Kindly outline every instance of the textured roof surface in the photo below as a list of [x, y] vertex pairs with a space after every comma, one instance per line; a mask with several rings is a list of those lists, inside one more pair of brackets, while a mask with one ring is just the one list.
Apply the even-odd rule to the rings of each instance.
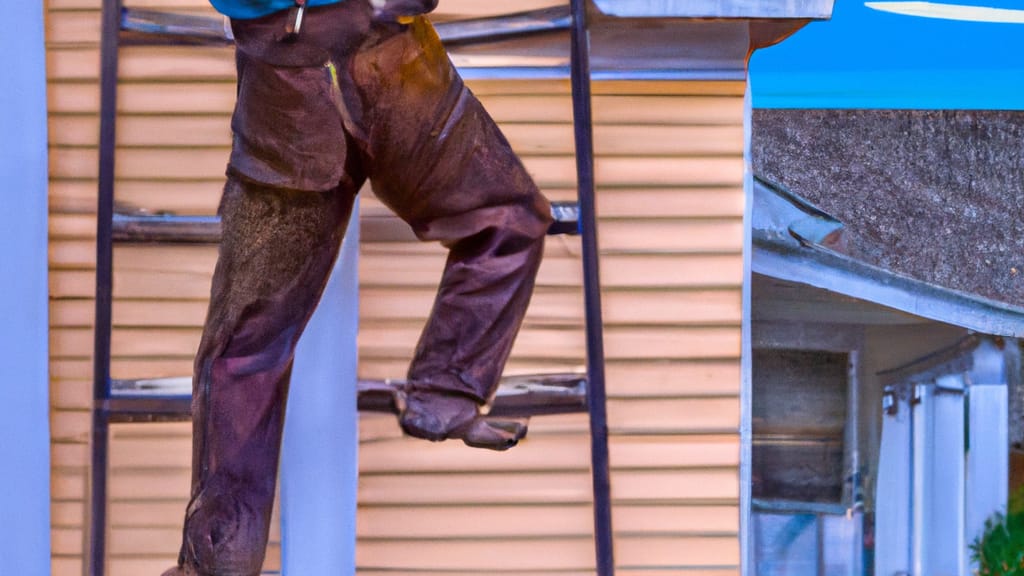
[[850, 253], [871, 263], [936, 285], [975, 294], [1019, 306], [1024, 305], [1024, 113], [989, 111], [802, 110], [754, 110], [752, 153], [755, 174], [797, 193], [846, 224]]

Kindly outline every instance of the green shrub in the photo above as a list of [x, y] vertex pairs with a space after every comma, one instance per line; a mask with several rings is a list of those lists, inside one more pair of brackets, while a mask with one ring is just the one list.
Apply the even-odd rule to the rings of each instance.
[[987, 520], [982, 534], [971, 544], [972, 558], [979, 566], [977, 573], [980, 576], [1024, 576], [1024, 487], [1011, 496], [1006, 514], [997, 513]]

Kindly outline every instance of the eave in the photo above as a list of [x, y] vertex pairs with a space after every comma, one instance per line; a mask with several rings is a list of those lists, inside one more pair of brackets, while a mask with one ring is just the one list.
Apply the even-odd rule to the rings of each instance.
[[752, 233], [753, 237], [752, 270], [756, 273], [821, 289], [875, 303], [906, 313], [992, 335], [1011, 337], [1024, 337], [1024, 308], [935, 285], [887, 270], [858, 259], [844, 252], [841, 235], [843, 224], [789, 192], [756, 178], [754, 184]]

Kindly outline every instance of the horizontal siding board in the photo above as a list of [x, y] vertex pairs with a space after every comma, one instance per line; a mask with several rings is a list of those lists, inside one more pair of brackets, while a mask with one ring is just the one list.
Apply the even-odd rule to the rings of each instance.
[[56, 502], [51, 504], [50, 510], [51, 516], [51, 525], [55, 527], [77, 527], [81, 526], [86, 513], [84, 502]]
[[108, 490], [110, 501], [129, 500], [133, 501], [154, 499], [158, 500], [188, 498], [189, 493], [191, 472], [188, 467], [173, 468], [168, 467], [157, 469], [136, 470], [132, 468], [124, 469], [113, 469], [109, 479]]
[[730, 253], [742, 249], [743, 223], [741, 219], [707, 219], [703, 220], [677, 219], [637, 220], [610, 220], [601, 222], [599, 226], [601, 248], [604, 253], [667, 253], [671, 254], [690, 253]]
[[[119, 65], [119, 76], [122, 81], [152, 81], [170, 78], [207, 81], [212, 80], [228, 81], [235, 77], [233, 49], [226, 47], [191, 46], [186, 49], [173, 46], [133, 46], [120, 49]], [[48, 50], [48, 68], [50, 81], [97, 81], [99, 68], [99, 47], [93, 48], [78, 48], [54, 47]]]
[[51, 529], [51, 538], [50, 542], [53, 554], [62, 555], [77, 555], [82, 554], [83, 548], [83, 530], [78, 526], [73, 528], [55, 528]]
[[409, 570], [419, 569], [471, 571], [485, 574], [496, 568], [507, 570], [583, 570], [591, 568], [593, 563], [593, 544], [589, 538], [564, 539], [531, 539], [474, 541], [458, 540], [445, 541], [442, 547], [437, 541], [361, 541], [356, 553], [357, 571], [368, 568], [387, 569], [403, 573]]
[[605, 333], [605, 358], [609, 360], [620, 360], [649, 359], [653, 361], [680, 359], [713, 358], [738, 358], [740, 353], [740, 335], [737, 327], [641, 327], [631, 328], [610, 328]]
[[[499, 474], [485, 474], [470, 472], [460, 474], [458, 482], [453, 482], [450, 474], [407, 474], [400, 476], [389, 474], [363, 474], [360, 479], [360, 502], [364, 504], [413, 505], [467, 504], [488, 505], [578, 503], [590, 503], [592, 495], [589, 472], [507, 472]], [[738, 498], [737, 470], [733, 468], [713, 469], [672, 469], [648, 471], [623, 470], [615, 473], [612, 488], [614, 501], [634, 503], [685, 501], [715, 503], [733, 502]]]
[[191, 463], [191, 436], [176, 437], [170, 436], [157, 437], [122, 439], [112, 443], [110, 451], [110, 465], [115, 468], [157, 468], [169, 466], [189, 467]]
[[379, 541], [385, 539], [427, 539], [486, 538], [589, 537], [592, 531], [593, 513], [590, 505], [554, 506], [518, 506], [502, 508], [492, 511], [497, 521], [484, 523], [479, 522], [482, 511], [480, 507], [466, 506], [439, 507], [435, 506], [417, 507], [377, 507], [365, 506], [360, 508], [357, 518], [357, 534], [359, 538]]
[[650, 398], [716, 396], [738, 396], [739, 391], [736, 384], [740, 377], [740, 364], [734, 360], [715, 360], [698, 359], [690, 361], [670, 361], [650, 362], [634, 360], [627, 360], [607, 362], [605, 366], [608, 396], [614, 398]]
[[50, 576], [79, 576], [84, 573], [84, 561], [82, 555], [61, 555], [57, 553], [52, 553], [50, 568]]
[[[115, 200], [120, 206], [142, 208], [152, 212], [168, 212], [197, 215], [210, 215], [216, 213], [224, 183], [222, 177], [215, 180], [201, 181], [130, 181], [120, 180], [115, 183]], [[95, 214], [97, 184], [95, 179], [57, 179], [50, 182], [50, 198], [51, 210], [86, 217]]]
[[[421, 507], [393, 506], [363, 506], [358, 512], [357, 533], [360, 538], [385, 539], [478, 538], [589, 537], [593, 530], [593, 511], [589, 504], [578, 505], [512, 506], [496, 509], [495, 516], [500, 515], [500, 521], [479, 523], [481, 508], [472, 506], [427, 506]], [[738, 533], [739, 510], [733, 506], [667, 505], [649, 506], [620, 504], [613, 507], [613, 521], [617, 534], [624, 536], [646, 533], [684, 535], [727, 535]]]
[[743, 216], [745, 198], [742, 188], [734, 187], [686, 189], [671, 188], [667, 189], [647, 188], [608, 188], [598, 187], [596, 197], [598, 216], [609, 215], [615, 218], [721, 218], [730, 217], [739, 218]]
[[92, 407], [93, 390], [92, 381], [83, 374], [77, 379], [64, 379], [54, 376], [51, 371], [50, 394], [52, 399], [51, 408], [56, 411], [67, 410], [88, 410]]
[[[740, 335], [736, 327], [709, 327], [689, 328], [673, 327], [610, 327], [605, 332], [605, 357], [610, 360], [631, 360], [640, 359], [663, 360], [703, 358], [739, 358]], [[528, 322], [523, 328], [513, 348], [513, 354], [533, 358], [582, 358], [585, 350], [585, 335], [581, 329], [563, 329], [531, 326]], [[418, 324], [406, 323], [401, 324], [365, 322], [360, 328], [359, 343], [361, 352], [371, 358], [407, 357], [418, 340], [421, 328]]]
[[192, 355], [187, 357], [167, 358], [113, 358], [111, 365], [112, 377], [122, 379], [158, 378], [167, 377], [178, 377], [191, 374], [194, 359]]
[[[473, 570], [488, 574], [494, 568], [528, 570], [560, 569], [564, 570], [585, 569], [593, 564], [593, 545], [589, 539], [526, 539], [501, 541], [445, 541], [442, 547], [436, 541], [363, 542], [357, 551], [357, 564], [359, 568], [385, 568], [398, 571], [427, 567], [442, 570]], [[671, 538], [637, 537], [616, 540], [617, 563], [635, 567], [692, 565], [709, 567], [738, 565], [739, 549], [737, 539], [730, 537], [675, 537]]]
[[683, 566], [718, 567], [737, 567], [740, 562], [739, 540], [734, 537], [710, 537], [639, 536], [635, 537], [618, 537], [615, 546], [617, 565], [633, 567]]
[[[605, 323], [609, 325], [624, 324], [667, 325], [692, 324], [739, 324], [741, 309], [740, 293], [735, 290], [697, 290], [692, 291], [664, 290], [634, 291], [605, 290], [602, 295], [602, 310]], [[434, 291], [429, 289], [393, 288], [380, 286], [363, 289], [360, 294], [360, 313], [363, 318], [377, 320], [422, 320], [428, 314], [434, 298]], [[555, 288], [541, 287], [534, 294], [530, 306], [529, 318], [539, 323], [577, 324], [582, 321], [583, 301], [582, 291], [577, 288]], [[653, 307], [643, 304], [656, 298], [659, 306]]]
[[[595, 160], [595, 176], [604, 186], [615, 187], [643, 186], [656, 187], [681, 186], [709, 187], [718, 186], [739, 186], [742, 182], [743, 157], [686, 156], [635, 157], [598, 156]], [[189, 180], [219, 180], [223, 178], [229, 151], [227, 147], [219, 148], [120, 148], [117, 153], [115, 176], [122, 179]], [[95, 179], [97, 174], [98, 152], [92, 148], [52, 147], [50, 165], [51, 176], [58, 178]], [[575, 159], [568, 155], [553, 156], [523, 156], [522, 160], [528, 171], [541, 187], [563, 188], [575, 184]]]
[[[650, 288], [737, 287], [743, 272], [743, 259], [740, 253], [723, 255], [707, 254], [664, 254], [606, 255], [601, 258], [601, 281], [604, 288]], [[443, 254], [425, 256], [419, 255], [404, 255], [388, 251], [376, 251], [364, 246], [360, 263], [360, 274], [365, 286], [416, 286], [435, 287], [445, 260]], [[583, 281], [579, 258], [551, 254], [550, 249], [538, 274], [537, 282], [539, 286], [580, 286]], [[388, 256], [375, 258], [379, 254]]]
[[[236, 91], [233, 81], [203, 82], [177, 80], [173, 82], [151, 83], [122, 83], [118, 88], [118, 113], [181, 115], [200, 114], [230, 114], [235, 105]], [[96, 83], [88, 81], [60, 81], [52, 78], [48, 87], [48, 99], [51, 115], [71, 113], [99, 114], [99, 91]]]
[[[364, 474], [447, 472], [456, 473], [470, 470], [480, 472], [514, 472], [552, 470], [588, 470], [590, 465], [588, 448], [589, 440], [587, 434], [535, 436], [531, 433], [518, 449], [504, 454], [494, 454], [484, 451], [467, 450], [460, 442], [446, 442], [425, 445], [409, 439], [398, 439], [364, 444], [359, 455], [359, 469]], [[739, 448], [737, 437], [726, 435], [689, 435], [683, 437], [671, 436], [613, 437], [609, 440], [612, 466], [616, 470], [667, 468], [697, 468], [738, 466]], [[532, 423], [540, 423], [544, 418], [534, 418]], [[392, 419], [387, 425], [396, 426]], [[718, 408], [713, 403], [709, 409]]]
[[[727, 98], [699, 96], [678, 96], [655, 93], [639, 97], [600, 93], [607, 83], [595, 82], [593, 102], [595, 126], [624, 124], [632, 126], [656, 126], [675, 125], [698, 126], [742, 126], [743, 97]], [[235, 104], [235, 90], [233, 81], [198, 82], [176, 79], [172, 82], [150, 83], [124, 83], [118, 87], [118, 109], [120, 113], [173, 115], [192, 114], [230, 114]], [[502, 123], [542, 122], [564, 124], [572, 117], [571, 101], [568, 97], [568, 83], [542, 82], [517, 83], [493, 81], [469, 81], [470, 86], [493, 118]], [[53, 80], [48, 93], [51, 114], [77, 113], [98, 114], [99, 93], [96, 84], [85, 81], [59, 81]], [[516, 88], [524, 88], [531, 93], [517, 93]]]
[[[604, 322], [610, 327], [625, 325], [673, 326], [682, 325], [739, 325], [740, 313], [739, 292], [699, 290], [691, 292], [667, 291], [606, 291], [603, 296]], [[205, 319], [207, 304], [205, 298], [196, 297], [190, 300], [161, 299], [159, 304], [153, 303], [153, 298], [142, 300], [119, 299], [113, 309], [113, 324], [122, 327], [200, 327]], [[429, 311], [434, 295], [432, 290], [372, 288], [361, 292], [361, 315], [370, 321], [407, 321], [417, 328]], [[530, 315], [538, 319], [532, 325], [580, 325], [582, 310], [582, 296], [578, 289], [556, 290], [540, 289], [531, 302]], [[51, 302], [52, 325], [56, 327], [90, 327], [93, 321], [94, 305], [92, 299], [64, 299]], [[658, 308], [643, 306], [644, 300], [658, 298]]]
[[53, 469], [51, 476], [51, 497], [54, 502], [71, 501], [81, 502], [85, 500], [84, 496], [86, 485], [86, 474], [84, 468], [62, 468], [58, 469]]
[[91, 413], [87, 411], [77, 411], [63, 410], [52, 412], [50, 416], [51, 438], [52, 442], [88, 442], [91, 432]]
[[608, 424], [613, 433], [655, 433], [659, 434], [674, 433], [680, 434], [691, 433], [701, 433], [738, 434], [740, 414], [739, 415], [740, 402], [738, 397], [731, 398], [633, 399], [626, 400], [612, 399], [608, 400]]
[[[112, 354], [120, 356], [161, 356], [192, 355], [198, 347], [201, 329], [197, 328], [159, 328], [153, 329], [122, 328], [112, 330]], [[93, 341], [91, 328], [59, 328], [50, 331], [50, 348], [52, 356], [65, 357], [88, 357], [92, 352]]]
[[[119, 299], [113, 309], [113, 325], [119, 327], [200, 327], [204, 322], [207, 306], [206, 300], [164, 300], [158, 304], [145, 300], [131, 300]], [[93, 300], [77, 299], [67, 299], [52, 302], [50, 307], [51, 323], [52, 327], [91, 327], [93, 323], [95, 307]]]
[[129, 528], [111, 528], [109, 535], [109, 554], [114, 556], [127, 555], [137, 556], [142, 555], [160, 555], [172, 558], [176, 556], [180, 547], [181, 529], [173, 527], [144, 527], [134, 526]]
[[168, 500], [157, 501], [153, 500], [128, 502], [124, 501], [112, 502], [108, 508], [109, 525], [114, 528], [148, 528], [166, 526], [176, 526], [180, 531], [180, 525], [188, 501], [187, 497]]
[[[696, 156], [735, 155], [743, 137], [742, 126], [631, 125], [595, 125], [595, 153], [604, 156], [631, 156], [637, 154], [661, 156]], [[157, 148], [191, 146], [228, 148], [231, 143], [229, 114], [222, 113], [215, 115], [143, 115], [121, 115], [117, 127], [117, 145], [126, 148], [151, 147]], [[570, 155], [574, 153], [574, 136], [572, 123], [540, 124], [534, 121], [504, 124], [503, 131], [514, 148], [522, 155]], [[51, 117], [49, 124], [50, 144], [60, 146], [96, 146], [98, 141], [99, 120], [97, 115], [64, 115]]]
[[[118, 119], [116, 136], [118, 147], [131, 148], [151, 147], [162, 148], [188, 146], [229, 148], [231, 143], [230, 117], [226, 114], [205, 116], [195, 115], [170, 116], [150, 115], [143, 116], [123, 115]], [[94, 147], [98, 146], [99, 118], [94, 115], [66, 115], [51, 118], [49, 124], [50, 145], [82, 147]]]

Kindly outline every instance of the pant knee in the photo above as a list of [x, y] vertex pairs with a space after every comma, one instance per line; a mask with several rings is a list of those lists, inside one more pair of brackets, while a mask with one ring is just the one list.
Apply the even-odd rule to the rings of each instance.
[[242, 484], [221, 489], [216, 486], [209, 486], [193, 502], [186, 522], [185, 533], [185, 564], [197, 574], [215, 576], [257, 576], [262, 568], [269, 529], [269, 514], [253, 504]]

